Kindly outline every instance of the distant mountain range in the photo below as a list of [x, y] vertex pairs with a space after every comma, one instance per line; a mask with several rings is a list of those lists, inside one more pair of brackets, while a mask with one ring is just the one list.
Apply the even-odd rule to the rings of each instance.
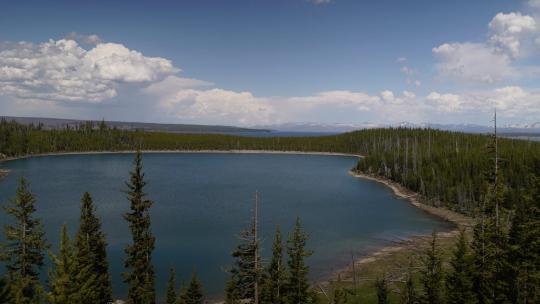
[[[273, 125], [255, 126], [259, 128], [274, 130], [286, 132], [346, 132], [356, 130], [374, 128], [392, 127], [413, 128], [430, 128], [443, 130], [464, 132], [471, 133], [486, 133], [493, 132], [493, 127], [474, 124], [448, 124], [422, 123], [400, 122], [401, 123], [389, 124], [366, 123], [354, 124], [343, 124], [339, 123], [333, 124], [305, 123], [289, 123]], [[540, 122], [529, 124], [516, 124], [499, 126], [498, 131], [501, 133], [507, 133], [512, 134], [517, 133], [540, 134]]]
[[[243, 133], [247, 132], [251, 133], [264, 132], [270, 132], [270, 130], [235, 127], [231, 126], [209, 125], [183, 124], [173, 124], [151, 123], [133, 122], [105, 121], [107, 126], [125, 130], [139, 130], [160, 132], [183, 133]], [[87, 122], [86, 120], [66, 119], [32, 117], [20, 117], [0, 116], [0, 119], [5, 119], [9, 121], [13, 120], [22, 124], [32, 124], [36, 125], [41, 123], [44, 129], [61, 129], [67, 126], [74, 127]], [[92, 121], [97, 124], [101, 121]]]
[[[149, 123], [135, 122], [105, 121], [108, 126], [126, 130], [137, 130], [178, 133], [212, 133], [243, 134], [257, 136], [261, 135], [272, 136], [272, 133], [278, 133], [282, 132], [289, 133], [295, 132], [302, 133], [342, 133], [357, 130], [375, 128], [391, 127], [414, 128], [430, 128], [443, 130], [473, 133], [486, 133], [493, 132], [493, 127], [474, 124], [446, 124], [401, 122], [393, 124], [364, 123], [352, 124], [334, 123], [336, 124], [312, 123], [308, 122], [304, 123], [290, 123], [267, 125], [260, 125], [249, 128], [229, 126], [213, 125], [179, 124]], [[73, 127], [88, 122], [84, 120], [29, 117], [20, 117], [0, 116], [0, 119], [13, 120], [23, 124], [37, 124], [41, 123], [45, 129], [60, 129], [68, 126]], [[499, 126], [498, 131], [502, 134], [531, 136], [540, 136], [540, 122], [529, 124], [514, 124]], [[97, 127], [98, 121], [94, 121]]]

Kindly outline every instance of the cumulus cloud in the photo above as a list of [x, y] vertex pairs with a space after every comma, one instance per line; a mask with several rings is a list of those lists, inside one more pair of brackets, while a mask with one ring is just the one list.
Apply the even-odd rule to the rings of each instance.
[[439, 62], [435, 65], [440, 75], [457, 80], [491, 83], [500, 81], [504, 79], [517, 77], [518, 73], [511, 64], [511, 59], [507, 54], [497, 52], [492, 48], [484, 44], [478, 43], [446, 43], [431, 50]]
[[537, 23], [534, 17], [517, 12], [497, 13], [488, 24], [488, 39], [484, 42], [461, 42], [445, 43], [431, 50], [438, 61], [436, 65], [440, 77], [465, 82], [495, 83], [507, 80], [515, 80], [526, 76], [530, 76], [535, 69], [531, 67], [523, 68], [516, 64], [517, 60], [536, 54], [538, 46], [535, 46], [535, 41], [539, 41]]
[[98, 103], [117, 95], [117, 85], [124, 83], [142, 83], [155, 81], [179, 71], [172, 64], [170, 60], [158, 57], [148, 57], [136, 51], [130, 50], [121, 44], [113, 43], [100, 43], [88, 50], [84, 49], [74, 40], [61, 39], [57, 41], [53, 40], [36, 45], [28, 43], [20, 43], [4, 45], [0, 52], [0, 94], [14, 96], [19, 99], [82, 102]]
[[524, 15], [518, 12], [516, 13], [512, 12], [508, 14], [499, 13], [492, 19], [488, 26], [492, 33], [489, 41], [495, 46], [500, 48], [514, 58], [519, 56], [524, 38], [525, 39], [536, 31], [536, 23], [534, 18], [530, 16]]

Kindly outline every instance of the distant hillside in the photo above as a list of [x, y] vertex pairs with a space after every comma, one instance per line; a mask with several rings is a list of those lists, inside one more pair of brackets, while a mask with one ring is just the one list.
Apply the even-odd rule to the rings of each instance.
[[[265, 129], [254, 129], [229, 126], [209, 125], [183, 124], [169, 124], [153, 123], [131, 122], [109, 121], [105, 121], [106, 125], [112, 128], [116, 128], [122, 130], [138, 130], [173, 133], [237, 133], [246, 132], [255, 133], [260, 132], [262, 133], [270, 131]], [[41, 123], [44, 130], [64, 129], [68, 126], [73, 127], [86, 123], [86, 120], [66, 119], [31, 117], [20, 117], [0, 116], [0, 119], [4, 119], [9, 121], [13, 120], [21, 124], [27, 125], [32, 124], [37, 125]], [[100, 121], [92, 121], [96, 123], [96, 128]]]

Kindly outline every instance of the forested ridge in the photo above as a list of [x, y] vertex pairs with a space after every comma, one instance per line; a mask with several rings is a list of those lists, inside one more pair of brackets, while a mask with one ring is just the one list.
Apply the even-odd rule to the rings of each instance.
[[[39, 125], [24, 125], [3, 120], [0, 123], [0, 152], [8, 157], [59, 152], [117, 151], [142, 149], [147, 150], [262, 150], [335, 152], [360, 154], [365, 156], [354, 169], [364, 173], [386, 178], [399, 183], [411, 190], [420, 193], [427, 203], [445, 206], [463, 213], [470, 214], [477, 212], [485, 193], [486, 185], [485, 176], [491, 166], [491, 159], [485, 152], [491, 140], [489, 135], [472, 134], [426, 129], [391, 128], [362, 130], [338, 135], [318, 137], [275, 137], [271, 138], [247, 137], [213, 134], [179, 134], [120, 130], [108, 127], [102, 122], [88, 123], [62, 130], [42, 130]], [[540, 170], [540, 142], [500, 138], [497, 145], [505, 193], [504, 205], [509, 208], [513, 206], [525, 186], [529, 175]]]

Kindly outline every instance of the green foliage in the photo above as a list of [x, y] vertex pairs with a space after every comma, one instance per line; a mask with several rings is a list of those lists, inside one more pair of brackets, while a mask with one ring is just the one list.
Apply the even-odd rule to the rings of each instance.
[[438, 247], [437, 238], [437, 233], [434, 231], [432, 235], [432, 239], [429, 246], [425, 251], [422, 261], [421, 279], [424, 287], [424, 291], [423, 302], [430, 304], [438, 304], [443, 302], [443, 279], [444, 275], [442, 267], [442, 258], [441, 253]]
[[262, 272], [262, 267], [260, 249], [260, 240], [257, 235], [257, 228], [256, 215], [255, 213], [250, 226], [242, 231], [238, 237], [240, 242], [232, 253], [232, 257], [236, 260], [234, 266], [231, 270], [232, 276], [236, 283], [241, 299], [250, 299], [254, 300], [256, 295], [256, 288], [260, 288], [259, 284], [261, 280]]
[[170, 269], [169, 277], [167, 285], [166, 298], [166, 304], [176, 304], [177, 299], [176, 290], [176, 276], [174, 268]]
[[0, 278], [0, 304], [5, 304], [12, 303], [13, 300], [11, 295], [11, 291], [7, 283], [5, 278]]
[[78, 231], [75, 239], [76, 257], [79, 267], [92, 270], [86, 274], [96, 277], [92, 280], [91, 278], [81, 278], [81, 281], [86, 282], [94, 281], [90, 288], [95, 297], [87, 297], [80, 303], [87, 303], [106, 304], [112, 302], [112, 291], [111, 278], [108, 269], [108, 265], [106, 249], [107, 245], [104, 234], [101, 228], [101, 223], [95, 213], [95, 208], [90, 194], [86, 192], [83, 196], [81, 204], [81, 211]]
[[446, 278], [447, 298], [447, 303], [452, 304], [472, 304], [476, 303], [476, 299], [473, 287], [473, 278], [474, 274], [473, 269], [473, 262], [469, 247], [469, 244], [464, 230], [461, 230], [453, 252], [452, 258], [449, 265], [451, 266]]
[[508, 299], [513, 303], [540, 303], [540, 227], [539, 223], [540, 215], [540, 177], [532, 177], [528, 193], [523, 195], [523, 201], [517, 206], [509, 234], [508, 259]]
[[94, 288], [96, 283], [95, 276], [92, 272], [89, 266], [77, 264], [76, 252], [72, 245], [68, 235], [66, 225], [62, 225], [61, 242], [59, 248], [59, 255], [50, 254], [54, 269], [49, 272], [50, 290], [47, 296], [48, 300], [51, 304], [70, 304], [93, 303], [97, 298], [97, 294]]
[[2, 260], [6, 263], [7, 277], [14, 296], [14, 303], [31, 303], [37, 300], [39, 296], [39, 268], [43, 266], [44, 258], [44, 250], [48, 248], [45, 240], [45, 236], [42, 225], [39, 219], [34, 218], [36, 198], [30, 193], [28, 182], [21, 177], [15, 197], [5, 209], [6, 213], [14, 218], [14, 224], [8, 224], [4, 226], [5, 239], [8, 241], [3, 247]]
[[419, 302], [419, 297], [415, 288], [414, 283], [412, 270], [413, 266], [411, 261], [406, 278], [406, 281], [401, 291], [400, 303], [403, 304], [418, 304]]
[[334, 290], [333, 304], [346, 304], [347, 302], [347, 295], [346, 291], [342, 288], [336, 288], [338, 289]]
[[385, 278], [380, 278], [376, 279], [375, 284], [374, 283], [377, 293], [377, 303], [380, 304], [388, 304], [389, 302], [388, 295], [389, 297], [389, 290], [387, 282]]
[[302, 229], [299, 216], [297, 217], [294, 230], [292, 234], [290, 234], [287, 242], [288, 264], [288, 269], [289, 271], [285, 287], [287, 294], [287, 303], [292, 304], [298, 304], [311, 303], [313, 300], [309, 289], [310, 285], [307, 277], [309, 269], [305, 262], [305, 258], [311, 256], [312, 252], [305, 249], [308, 236]]
[[286, 270], [283, 261], [283, 248], [281, 232], [278, 226], [276, 229], [274, 241], [272, 247], [272, 256], [269, 264], [266, 270], [263, 286], [261, 299], [261, 303], [276, 304], [280, 304], [285, 303], [285, 293], [284, 286], [286, 279]]
[[190, 282], [182, 297], [184, 300], [183, 304], [203, 304], [204, 302], [204, 296], [203, 289], [202, 285], [195, 272], [193, 272]]
[[152, 234], [150, 227], [151, 225], [149, 210], [153, 203], [151, 200], [147, 199], [144, 190], [146, 183], [142, 169], [142, 158], [139, 150], [134, 158], [134, 169], [130, 173], [131, 177], [130, 182], [126, 184], [129, 189], [127, 193], [130, 204], [130, 211], [123, 216], [129, 224], [131, 231], [133, 243], [126, 248], [125, 251], [127, 256], [124, 262], [124, 266], [132, 271], [123, 274], [125, 282], [129, 284], [128, 299], [135, 304], [148, 304], [155, 303], [155, 275], [151, 257], [154, 248], [155, 238]]
[[225, 304], [240, 304], [241, 302], [241, 298], [237, 284], [235, 278], [231, 278], [227, 281], [226, 285], [225, 296]]

